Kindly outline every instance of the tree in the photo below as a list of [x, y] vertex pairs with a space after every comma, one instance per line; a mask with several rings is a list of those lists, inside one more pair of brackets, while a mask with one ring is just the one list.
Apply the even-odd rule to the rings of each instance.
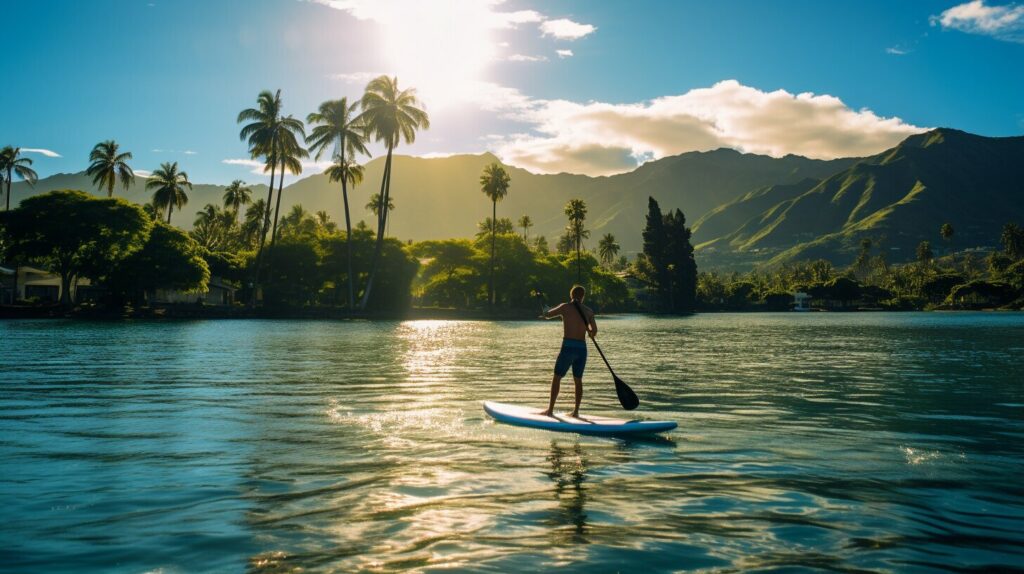
[[[296, 120], [282, 117], [281, 89], [273, 93], [264, 89], [257, 97], [257, 107], [242, 110], [237, 117], [237, 123], [247, 122], [240, 131], [239, 137], [243, 141], [247, 140], [251, 157], [256, 158], [263, 157], [265, 162], [265, 172], [269, 171], [271, 176], [267, 199], [264, 203], [264, 216], [259, 232], [259, 241], [254, 269], [253, 282], [257, 284], [261, 273], [263, 254], [267, 234], [270, 228], [270, 217], [274, 191], [275, 177], [278, 164], [278, 151], [284, 131], [294, 133]], [[257, 289], [253, 288], [250, 305], [254, 305]]]
[[421, 104], [416, 95], [415, 89], [399, 90], [397, 77], [379, 76], [368, 83], [360, 103], [363, 111], [356, 121], [365, 127], [367, 135], [372, 137], [377, 141], [383, 142], [387, 149], [387, 153], [379, 198], [377, 237], [369, 275], [360, 305], [364, 310], [369, 302], [378, 265], [384, 243], [384, 233], [389, 211], [383, 206], [390, 205], [390, 181], [393, 152], [401, 141], [413, 144], [417, 129], [429, 129], [429, 118], [426, 112], [420, 109]]
[[337, 224], [333, 221], [328, 213], [324, 210], [319, 210], [314, 214], [316, 223], [321, 230], [327, 233], [333, 233], [337, 232]]
[[569, 221], [567, 228], [568, 233], [572, 239], [576, 250], [577, 270], [577, 282], [582, 281], [581, 260], [582, 240], [589, 235], [589, 231], [585, 230], [584, 224], [587, 213], [587, 209], [585, 203], [579, 199], [572, 199], [565, 206], [564, 212]]
[[154, 190], [153, 203], [156, 208], [161, 211], [166, 210], [167, 215], [166, 223], [170, 224], [171, 214], [176, 207], [179, 211], [188, 203], [188, 197], [184, 189], [192, 190], [192, 184], [189, 180], [186, 172], [178, 170], [178, 162], [164, 162], [158, 169], [153, 171], [146, 183], [146, 190]]
[[24, 157], [20, 157], [21, 147], [16, 148], [11, 146], [6, 146], [0, 152], [0, 184], [6, 182], [6, 202], [5, 211], [10, 211], [11, 191], [11, 186], [14, 174], [26, 182], [33, 187], [38, 178], [37, 173], [30, 167], [33, 162], [31, 158]]
[[242, 243], [248, 248], [253, 248], [258, 242], [266, 211], [266, 204], [265, 200], [261, 198], [256, 200], [250, 204], [246, 211], [240, 231], [241, 239]]
[[354, 187], [363, 180], [364, 170], [362, 166], [355, 162], [353, 158], [337, 155], [332, 165], [325, 172], [331, 182], [342, 182], [343, 199], [345, 216], [346, 238], [348, 297], [348, 307], [350, 311], [354, 308], [355, 294], [355, 285], [352, 267], [352, 247], [351, 243], [352, 229], [348, 198], [347, 194], [348, 184]]
[[281, 170], [278, 182], [278, 187], [271, 240], [271, 247], [276, 243], [278, 222], [283, 191], [283, 182], [286, 170], [295, 175], [301, 174], [302, 170], [301, 159], [309, 156], [308, 151], [299, 145], [297, 136], [304, 138], [304, 128], [301, 121], [294, 119], [291, 115], [282, 119], [282, 125], [286, 128], [281, 132], [276, 153], [270, 157], [272, 161], [276, 158]]
[[234, 180], [226, 189], [223, 198], [225, 208], [230, 209], [236, 217], [242, 206], [250, 204], [252, 199], [251, 197], [252, 193], [251, 189], [241, 180]]
[[[481, 192], [492, 201], [492, 223], [497, 222], [496, 211], [496, 203], [507, 196], [510, 184], [510, 177], [504, 168], [499, 163], [493, 163], [485, 167], [479, 180]], [[491, 253], [489, 285], [488, 289], [489, 297], [489, 303], [493, 308], [494, 300], [494, 277], [496, 228], [492, 224], [491, 235]]]
[[489, 237], [493, 234], [501, 235], [514, 233], [514, 227], [510, 218], [499, 218], [495, 223], [489, 216], [477, 224], [478, 231], [474, 237], [478, 240]]
[[[364, 206], [368, 210], [380, 221], [380, 213], [379, 211], [381, 207], [380, 198], [380, 194], [375, 193], [370, 196], [368, 203]], [[387, 211], [389, 212], [395, 210], [395, 205], [393, 200], [389, 198], [387, 206]]]
[[124, 258], [140, 247], [148, 235], [152, 222], [139, 206], [118, 198], [97, 199], [84, 192], [75, 190], [60, 190], [26, 198], [18, 208], [5, 213], [3, 224], [8, 242], [7, 253], [12, 260], [40, 265], [61, 275], [61, 302], [66, 305], [72, 303], [71, 290], [78, 277], [85, 276], [95, 279], [103, 277]]
[[663, 215], [659, 205], [653, 198], [649, 198], [647, 220], [643, 235], [643, 255], [638, 258], [636, 267], [638, 275], [655, 290], [658, 308], [674, 313], [691, 311], [695, 307], [698, 275], [693, 253], [693, 247], [690, 241], [692, 232], [686, 225], [685, 215], [679, 210]]
[[523, 229], [523, 235], [524, 241], [529, 241], [528, 233], [529, 229], [534, 225], [531, 218], [527, 215], [522, 215], [518, 221], [518, 226]]
[[210, 270], [202, 255], [202, 248], [187, 234], [181, 230], [160, 222], [156, 222], [142, 248], [129, 255], [118, 264], [108, 277], [108, 283], [112, 289], [128, 296], [136, 302], [141, 301], [144, 293], [162, 289], [189, 291], [202, 291], [206, 289], [210, 276]]
[[955, 231], [952, 225], [948, 222], [943, 224], [940, 228], [940, 235], [945, 242], [949, 243], [954, 235]]
[[1005, 253], [1011, 260], [1015, 261], [1024, 258], [1024, 229], [1015, 223], [1008, 223], [1003, 226], [1000, 238]]
[[614, 235], [610, 233], [606, 233], [599, 242], [598, 252], [601, 262], [606, 266], [612, 265], [611, 264], [620, 251], [620, 246], [616, 242]]
[[133, 157], [131, 152], [120, 152], [119, 144], [112, 140], [108, 140], [96, 144], [90, 153], [89, 160], [93, 163], [86, 169], [86, 174], [92, 177], [94, 185], [101, 189], [106, 188], [108, 197], [112, 197], [115, 184], [120, 181], [121, 186], [125, 191], [133, 184], [135, 179], [133, 169], [126, 163]]
[[352, 230], [347, 190], [350, 183], [354, 186], [362, 180], [363, 170], [355, 161], [356, 153], [369, 154], [365, 146], [365, 127], [355, 120], [358, 102], [349, 105], [347, 98], [322, 102], [318, 111], [307, 116], [307, 123], [314, 126], [306, 142], [318, 161], [327, 148], [333, 146], [333, 165], [327, 171], [330, 182], [341, 182], [345, 218], [348, 289], [348, 309], [354, 309], [354, 286], [352, 270], [352, 252], [350, 239]]

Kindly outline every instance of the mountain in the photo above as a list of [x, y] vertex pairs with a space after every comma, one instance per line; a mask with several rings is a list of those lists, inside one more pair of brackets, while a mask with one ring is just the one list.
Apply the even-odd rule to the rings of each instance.
[[[723, 149], [707, 152], [690, 152], [645, 163], [632, 172], [602, 178], [571, 174], [537, 174], [507, 165], [511, 183], [509, 195], [498, 205], [498, 216], [516, 220], [526, 213], [536, 225], [529, 233], [546, 235], [552, 246], [565, 227], [564, 205], [572, 198], [582, 198], [588, 205], [587, 224], [592, 233], [589, 244], [594, 247], [602, 234], [613, 232], [625, 253], [639, 251], [649, 195], [655, 197], [665, 210], [681, 208], [691, 222], [720, 205], [734, 200], [751, 190], [777, 184], [793, 185], [810, 178], [817, 181], [850, 167], [857, 159], [815, 160], [793, 155], [775, 158]], [[501, 161], [490, 153], [432, 158], [394, 156], [391, 194], [396, 206], [389, 221], [390, 235], [415, 240], [474, 236], [478, 222], [491, 215], [491, 204], [480, 191], [479, 177], [486, 165]], [[330, 182], [324, 174], [316, 174], [285, 187], [281, 206], [282, 214], [299, 202], [310, 212], [326, 210], [336, 222], [344, 222], [340, 184]], [[375, 158], [366, 163], [364, 181], [349, 192], [353, 221], [374, 219], [365, 206], [371, 194], [379, 191], [384, 159]], [[13, 199], [15, 203], [28, 194], [73, 187], [99, 194], [84, 174], [60, 174], [40, 180], [32, 190], [22, 183], [13, 184]], [[189, 229], [195, 213], [207, 203], [220, 204], [223, 187], [196, 184], [182, 218], [175, 214], [174, 223]], [[141, 177], [128, 193], [114, 192], [136, 202], [147, 202], [152, 195], [144, 191]], [[266, 186], [254, 185], [254, 197], [265, 197]]]
[[[23, 199], [29, 196], [62, 189], [77, 189], [105, 198], [107, 194], [105, 189], [101, 190], [94, 186], [91, 177], [86, 175], [84, 171], [73, 174], [60, 173], [41, 179], [32, 187], [23, 182], [16, 182], [11, 186], [12, 198], [12, 207], [16, 205]], [[207, 202], [222, 206], [224, 192], [227, 186], [193, 183], [193, 189], [187, 192], [189, 200], [182, 213], [175, 212], [172, 216], [172, 223], [190, 230], [196, 214]], [[141, 204], [148, 203], [152, 198], [152, 191], [145, 191], [146, 179], [137, 175], [134, 184], [125, 190], [119, 186], [115, 187], [114, 195]], [[266, 198], [267, 186], [263, 184], [250, 184], [253, 199]]]
[[937, 248], [941, 241], [938, 231], [942, 223], [951, 223], [955, 230], [952, 246], [959, 249], [997, 245], [1001, 226], [1008, 221], [1024, 221], [1024, 137], [989, 138], [951, 129], [943, 128], [909, 137], [894, 148], [867, 158], [805, 190], [810, 181], [793, 185], [775, 185], [752, 192], [711, 212], [695, 225], [703, 241], [698, 246], [698, 257], [712, 259], [746, 253], [774, 263], [822, 257], [843, 264], [854, 258], [861, 239], [869, 238], [888, 253], [890, 261], [912, 260], [918, 242], [929, 239]]
[[[777, 183], [795, 183], [812, 177], [817, 181], [852, 165], [857, 159], [823, 161], [794, 156], [774, 158], [721, 149], [709, 152], [692, 152], [649, 162], [629, 173], [604, 177], [569, 174], [535, 174], [520, 168], [505, 166], [510, 176], [510, 193], [498, 206], [498, 216], [516, 220], [526, 213], [536, 224], [530, 235], [544, 234], [552, 244], [565, 227], [564, 204], [574, 197], [586, 201], [592, 245], [605, 233], [613, 233], [625, 252], [639, 251], [649, 195], [655, 197], [664, 208], [682, 208], [692, 222], [706, 212], [755, 188]], [[458, 155], [442, 158], [394, 157], [391, 193], [396, 206], [391, 216], [390, 233], [403, 238], [426, 239], [473, 236], [478, 222], [491, 215], [491, 205], [479, 188], [479, 176], [487, 164], [501, 161], [491, 153], [476, 155]], [[341, 222], [340, 186], [321, 174], [306, 178], [286, 188], [283, 203], [301, 203], [310, 211], [324, 209]], [[378, 192], [383, 168], [381, 157], [367, 163], [364, 181], [350, 193], [354, 221], [373, 218], [365, 207], [370, 195]]]

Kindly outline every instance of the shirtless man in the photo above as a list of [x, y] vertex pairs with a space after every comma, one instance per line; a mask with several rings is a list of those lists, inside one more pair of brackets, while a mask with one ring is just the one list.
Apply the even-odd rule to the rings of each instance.
[[[587, 355], [586, 335], [588, 334], [593, 338], [598, 333], [593, 311], [582, 304], [586, 292], [582, 286], [576, 285], [570, 291], [570, 301], [544, 311], [540, 318], [548, 319], [561, 316], [564, 329], [563, 343], [555, 364], [550, 396], [549, 408], [540, 414], [552, 417], [555, 403], [560, 390], [560, 382], [571, 366], [575, 385], [575, 407], [571, 414], [572, 418], [578, 417], [582, 393], [582, 378], [586, 363]], [[586, 323], [581, 315], [580, 310], [586, 317]]]

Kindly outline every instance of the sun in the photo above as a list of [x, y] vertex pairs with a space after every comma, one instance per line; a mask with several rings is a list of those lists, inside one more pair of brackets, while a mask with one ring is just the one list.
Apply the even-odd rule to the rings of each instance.
[[486, 67], [495, 57], [496, 48], [492, 33], [492, 15], [486, 3], [455, 1], [438, 2], [411, 2], [394, 5], [389, 9], [402, 11], [381, 17], [383, 50], [390, 69], [399, 79], [399, 85], [404, 88], [415, 87], [429, 110], [434, 111], [453, 106], [466, 99], [468, 92], [479, 82]]

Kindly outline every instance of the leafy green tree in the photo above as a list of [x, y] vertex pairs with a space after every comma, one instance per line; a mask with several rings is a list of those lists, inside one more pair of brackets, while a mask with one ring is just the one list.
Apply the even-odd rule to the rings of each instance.
[[934, 254], [929, 241], [921, 241], [917, 247], [916, 254], [917, 262], [924, 266], [930, 265], [934, 257]]
[[236, 215], [229, 207], [224, 209], [212, 204], [207, 204], [202, 210], [198, 212], [193, 224], [193, 229], [190, 235], [202, 247], [210, 251], [223, 251], [236, 249], [240, 247], [240, 233]]
[[141, 249], [135, 251], [120, 261], [109, 275], [107, 282], [111, 289], [127, 296], [137, 303], [141, 302], [144, 294], [161, 289], [188, 291], [205, 291], [211, 274], [203, 255], [203, 249], [184, 231], [156, 221]]
[[549, 243], [544, 235], [540, 235], [534, 239], [534, 250], [541, 254], [546, 255], [550, 253]]
[[[322, 102], [319, 111], [307, 115], [307, 123], [314, 126], [306, 142], [318, 161], [328, 148], [332, 148], [333, 165], [326, 171], [331, 182], [341, 182], [345, 221], [346, 238], [350, 237], [352, 231], [348, 195], [348, 184], [354, 185], [362, 180], [363, 170], [355, 161], [356, 154], [369, 155], [365, 143], [365, 127], [356, 121], [357, 115], [358, 101], [349, 105], [347, 98]], [[350, 280], [348, 284], [348, 309], [354, 308], [354, 283]], [[346, 249], [349, 262], [347, 266], [347, 275], [351, 280], [352, 274], [351, 265], [352, 253], [350, 243]]]
[[[379, 210], [382, 206], [380, 202], [380, 195], [377, 193], [373, 193], [370, 197], [367, 204], [364, 207], [372, 213], [381, 221]], [[389, 213], [395, 209], [395, 203], [390, 197], [387, 204], [387, 210]]]
[[266, 212], [266, 204], [265, 200], [261, 198], [256, 200], [247, 208], [240, 231], [241, 241], [243, 245], [250, 249], [255, 247], [258, 243]]
[[[507, 196], [510, 184], [510, 177], [504, 168], [499, 163], [493, 163], [485, 167], [479, 181], [482, 191], [492, 202], [492, 223], [497, 221], [496, 212], [496, 204]], [[492, 226], [491, 231], [491, 253], [489, 285], [488, 289], [490, 306], [494, 305], [494, 285], [495, 249], [497, 229]]]
[[5, 211], [10, 211], [11, 191], [11, 185], [13, 180], [13, 176], [16, 175], [33, 187], [38, 178], [37, 173], [30, 167], [33, 163], [33, 159], [20, 156], [21, 147], [17, 148], [10, 146], [6, 146], [0, 152], [0, 184], [6, 183], [6, 200]]
[[146, 183], [146, 190], [154, 190], [153, 203], [157, 210], [167, 212], [166, 223], [170, 223], [172, 212], [176, 207], [179, 211], [189, 202], [185, 189], [192, 190], [192, 184], [189, 180], [186, 172], [179, 171], [177, 162], [165, 162], [157, 169], [153, 171]]
[[620, 247], [612, 233], [606, 233], [599, 242], [598, 252], [601, 262], [606, 266], [610, 266], [620, 251]]
[[416, 244], [410, 249], [414, 255], [427, 261], [421, 271], [422, 283], [418, 290], [419, 297], [425, 304], [462, 308], [470, 306], [483, 287], [477, 264], [482, 255], [469, 240], [462, 239], [424, 241]]
[[318, 228], [325, 233], [336, 233], [338, 230], [337, 225], [325, 210], [319, 210], [314, 215]]
[[94, 185], [101, 189], [106, 188], [108, 197], [112, 197], [115, 184], [120, 180], [121, 187], [126, 191], [134, 182], [134, 172], [127, 162], [133, 157], [131, 152], [120, 152], [120, 146], [113, 140], [108, 140], [96, 144], [90, 153], [89, 159], [91, 163], [85, 173], [92, 177]]
[[[346, 254], [348, 262], [346, 266], [346, 273], [348, 285], [348, 310], [354, 309], [355, 301], [355, 285], [352, 264], [353, 255], [351, 242], [352, 230], [347, 191], [349, 185], [354, 187], [363, 180], [364, 168], [354, 161], [352, 157], [344, 157], [342, 153], [336, 157], [334, 162], [325, 172], [331, 182], [342, 182], [344, 208], [345, 212], [346, 238]], [[346, 146], [340, 146], [341, 150]]]
[[118, 198], [97, 199], [84, 192], [75, 190], [59, 190], [24, 199], [18, 208], [4, 213], [3, 226], [6, 232], [7, 255], [15, 261], [39, 265], [61, 275], [61, 302], [66, 305], [72, 303], [71, 290], [78, 277], [102, 278], [122, 260], [142, 245], [153, 223], [139, 206]]
[[691, 231], [686, 225], [685, 215], [679, 210], [663, 215], [659, 205], [653, 198], [649, 198], [647, 220], [643, 235], [643, 255], [638, 259], [636, 268], [639, 276], [655, 290], [658, 308], [674, 313], [692, 311], [696, 304], [698, 275], [691, 242]]
[[360, 305], [361, 308], [366, 308], [370, 300], [379, 261], [384, 244], [384, 234], [389, 212], [384, 205], [390, 205], [390, 181], [393, 152], [401, 140], [409, 144], [414, 142], [417, 129], [429, 129], [430, 124], [428, 114], [420, 108], [422, 104], [418, 100], [415, 89], [399, 90], [397, 77], [380, 76], [369, 82], [360, 103], [363, 111], [356, 120], [360, 125], [364, 126], [367, 134], [385, 145], [387, 153], [379, 198], [377, 236], [375, 248], [370, 268], [370, 272]]
[[241, 180], [234, 180], [226, 189], [223, 197], [224, 207], [232, 211], [235, 217], [239, 214], [241, 207], [250, 204], [252, 200], [252, 190]]
[[519, 218], [518, 223], [518, 227], [523, 228], [523, 237], [525, 241], [529, 242], [529, 235], [528, 237], [529, 229], [534, 225], [531, 218], [527, 215], [524, 215]]
[[587, 213], [586, 203], [579, 199], [572, 199], [565, 206], [564, 212], [569, 222], [567, 228], [567, 232], [572, 238], [576, 252], [577, 266], [577, 282], [582, 281], [581, 258], [582, 243], [585, 238], [589, 236], [589, 231], [585, 229], [585, 221]]

